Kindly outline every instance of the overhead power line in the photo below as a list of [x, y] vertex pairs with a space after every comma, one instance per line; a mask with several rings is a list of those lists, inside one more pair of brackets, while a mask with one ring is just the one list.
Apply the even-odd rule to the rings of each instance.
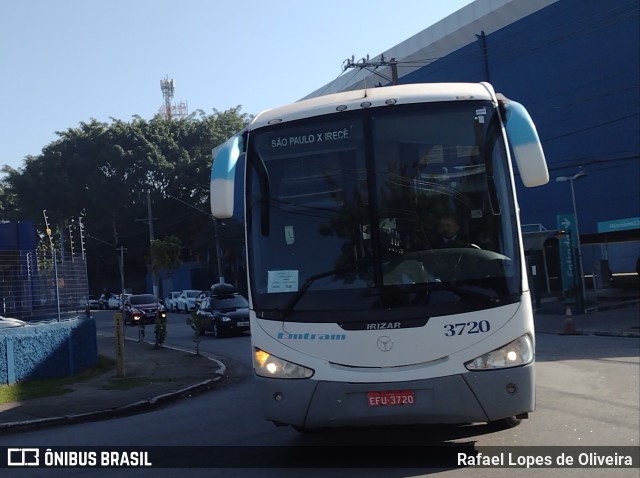
[[[350, 68], [355, 68], [364, 69], [381, 77], [387, 81], [391, 82], [392, 85], [398, 85], [398, 75], [397, 68], [398, 62], [396, 58], [391, 58], [389, 61], [385, 60], [384, 55], [381, 55], [380, 60], [376, 61], [370, 61], [368, 56], [356, 62], [353, 55], [352, 55], [351, 59], [346, 59], [343, 63], [343, 72]], [[391, 67], [392, 78], [390, 78], [374, 70], [380, 67]]]

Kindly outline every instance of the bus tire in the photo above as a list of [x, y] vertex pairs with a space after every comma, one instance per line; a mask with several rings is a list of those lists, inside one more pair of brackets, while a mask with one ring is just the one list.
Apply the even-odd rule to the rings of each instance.
[[303, 426], [291, 425], [292, 428], [297, 432], [301, 434], [318, 434], [322, 433], [323, 429], [319, 428], [308, 428]]
[[511, 416], [498, 420], [488, 423], [494, 428], [500, 430], [504, 430], [516, 427], [522, 422], [522, 419], [515, 416]]

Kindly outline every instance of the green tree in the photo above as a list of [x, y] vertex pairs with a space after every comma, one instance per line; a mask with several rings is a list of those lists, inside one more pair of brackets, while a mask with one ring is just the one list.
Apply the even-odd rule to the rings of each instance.
[[[158, 239], [151, 241], [150, 252], [148, 259], [154, 280], [154, 295], [158, 291], [158, 274], [162, 268], [173, 269], [177, 267], [181, 264], [180, 254], [181, 250], [181, 242], [176, 236], [170, 236], [162, 240]], [[155, 322], [155, 326], [154, 330], [155, 336], [155, 347], [158, 348], [164, 343], [167, 334], [166, 317], [157, 316]]]
[[151, 242], [151, 246], [149, 259], [151, 267], [154, 271], [159, 272], [162, 268], [173, 269], [179, 266], [182, 262], [180, 258], [181, 248], [181, 243], [180, 239], [174, 236], [167, 236], [164, 240], [156, 239]]
[[42, 210], [46, 208], [53, 231], [64, 231], [71, 220], [83, 214], [90, 286], [93, 290], [118, 289], [119, 279], [117, 245], [126, 247], [125, 267], [127, 287], [137, 290], [145, 289], [146, 258], [150, 255], [148, 231], [141, 219], [147, 216], [146, 190], [151, 190], [155, 236], [161, 237], [175, 236], [182, 244], [181, 259], [186, 260], [209, 257], [215, 249], [212, 224], [195, 210], [209, 210], [209, 175], [212, 149], [243, 128], [251, 118], [237, 107], [223, 112], [215, 111], [210, 115], [198, 110], [185, 119], [168, 120], [159, 116], [146, 120], [136, 116], [130, 121], [114, 119], [107, 123], [91, 119], [65, 131], [57, 132], [58, 139], [45, 146], [39, 155], [26, 157], [21, 168], [3, 167], [0, 182], [0, 220], [33, 220], [36, 225], [42, 224]]

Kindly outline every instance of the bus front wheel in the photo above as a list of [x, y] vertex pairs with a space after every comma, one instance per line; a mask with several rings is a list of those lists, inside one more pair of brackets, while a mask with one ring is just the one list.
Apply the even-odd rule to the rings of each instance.
[[508, 417], [495, 421], [489, 422], [489, 425], [496, 429], [500, 430], [504, 430], [512, 428], [518, 426], [522, 422], [522, 418], [519, 418], [515, 416], [510, 416], [512, 417]]

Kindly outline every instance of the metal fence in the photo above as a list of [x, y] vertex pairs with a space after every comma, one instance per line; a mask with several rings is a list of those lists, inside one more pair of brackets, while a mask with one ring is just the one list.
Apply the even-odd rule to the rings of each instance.
[[59, 320], [85, 313], [89, 305], [87, 267], [83, 255], [44, 248], [36, 251], [10, 251], [0, 250], [0, 316], [26, 321]]

